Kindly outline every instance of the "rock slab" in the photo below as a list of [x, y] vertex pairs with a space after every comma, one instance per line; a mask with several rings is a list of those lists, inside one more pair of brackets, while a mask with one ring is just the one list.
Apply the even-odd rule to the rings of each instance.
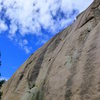
[[[26, 96], [29, 92], [29, 97], [33, 96], [33, 100], [100, 100], [100, 0], [94, 0], [94, 2], [83, 12], [79, 15], [74, 23], [56, 35], [42, 47], [39, 49], [27, 59], [24, 63], [8, 81], [3, 85], [2, 89], [3, 93], [2, 100], [23, 100], [24, 96]], [[30, 100], [32, 99], [27, 99]]]

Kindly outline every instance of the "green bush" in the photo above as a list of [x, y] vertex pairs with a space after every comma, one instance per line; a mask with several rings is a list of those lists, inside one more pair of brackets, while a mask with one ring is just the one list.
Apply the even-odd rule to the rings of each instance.
[[[5, 82], [5, 80], [0, 80], [0, 90], [2, 86]], [[1, 97], [3, 93], [2, 92], [1, 90], [0, 93], [0, 100], [1, 100]]]
[[0, 100], [1, 100], [2, 92], [0, 90]]
[[0, 89], [5, 82], [5, 80], [0, 80]]

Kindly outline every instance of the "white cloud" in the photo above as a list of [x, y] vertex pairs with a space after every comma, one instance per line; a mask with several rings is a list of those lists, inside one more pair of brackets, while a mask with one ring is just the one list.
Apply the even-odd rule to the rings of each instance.
[[9, 79], [5, 77], [0, 77], [0, 80], [3, 80], [7, 81]]
[[30, 53], [31, 47], [27, 46], [28, 44], [28, 40], [24, 39], [25, 40], [20, 39], [22, 40], [18, 41], [19, 42], [19, 46], [23, 49], [24, 49], [27, 54]]
[[17, 25], [14, 23], [10, 25], [10, 30], [9, 31], [10, 37], [14, 37], [18, 28], [17, 29]]
[[0, 20], [0, 34], [2, 31], [6, 31], [8, 28], [4, 21], [2, 20]]
[[[8, 35], [10, 39], [17, 38], [17, 35], [15, 34], [19, 34], [16, 32], [19, 31], [20, 38], [25, 36], [30, 34], [43, 37], [42, 36], [44, 35], [41, 30], [42, 28], [49, 31], [52, 34], [56, 33], [60, 30], [62, 29], [74, 20], [76, 15], [77, 11], [80, 12], [87, 8], [89, 5], [93, 0], [58, 0], [0, 0], [0, 11], [2, 15], [2, 11], [5, 10], [3, 18], [4, 19], [0, 18], [1, 21], [0, 26], [0, 31], [6, 31], [8, 28], [9, 26], [9, 31]], [[10, 24], [9, 25], [5, 23], [6, 19], [10, 20]], [[19, 45], [20, 43], [20, 39], [18, 41]], [[27, 52], [29, 51], [27, 50], [26, 50]]]
[[29, 54], [31, 49], [30, 47], [26, 46], [25, 45], [23, 49], [25, 50], [26, 54]]
[[28, 42], [25, 38], [24, 40], [20, 40], [19, 43], [19, 44], [22, 48], [23, 46], [28, 44]]

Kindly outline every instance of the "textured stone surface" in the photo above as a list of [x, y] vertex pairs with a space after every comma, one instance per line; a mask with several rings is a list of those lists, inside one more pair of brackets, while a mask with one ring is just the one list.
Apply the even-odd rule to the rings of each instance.
[[[4, 84], [2, 88], [3, 94], [2, 100], [19, 100], [23, 99], [26, 94], [27, 96], [27, 92], [28, 90], [30, 94], [26, 97], [32, 98], [30, 97], [36, 95], [37, 98], [34, 100], [100, 100], [100, 0], [94, 0], [94, 2], [83, 12], [79, 15], [74, 23], [61, 32], [55, 36], [42, 47], [29, 57], [29, 58], [17, 71], [6, 84]], [[34, 88], [36, 89], [37, 88], [36, 92], [34, 94]]]

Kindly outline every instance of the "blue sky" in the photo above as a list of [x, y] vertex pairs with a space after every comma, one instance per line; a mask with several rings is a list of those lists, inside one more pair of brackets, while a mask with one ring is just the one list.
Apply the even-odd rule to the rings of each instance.
[[89, 6], [93, 1], [93, 0], [83, 0], [0, 0], [0, 49], [1, 53], [2, 65], [0, 69], [1, 75], [2, 73], [2, 78], [4, 78], [9, 79], [13, 74], [28, 57], [40, 47], [57, 33], [62, 30], [74, 21], [77, 15]]

